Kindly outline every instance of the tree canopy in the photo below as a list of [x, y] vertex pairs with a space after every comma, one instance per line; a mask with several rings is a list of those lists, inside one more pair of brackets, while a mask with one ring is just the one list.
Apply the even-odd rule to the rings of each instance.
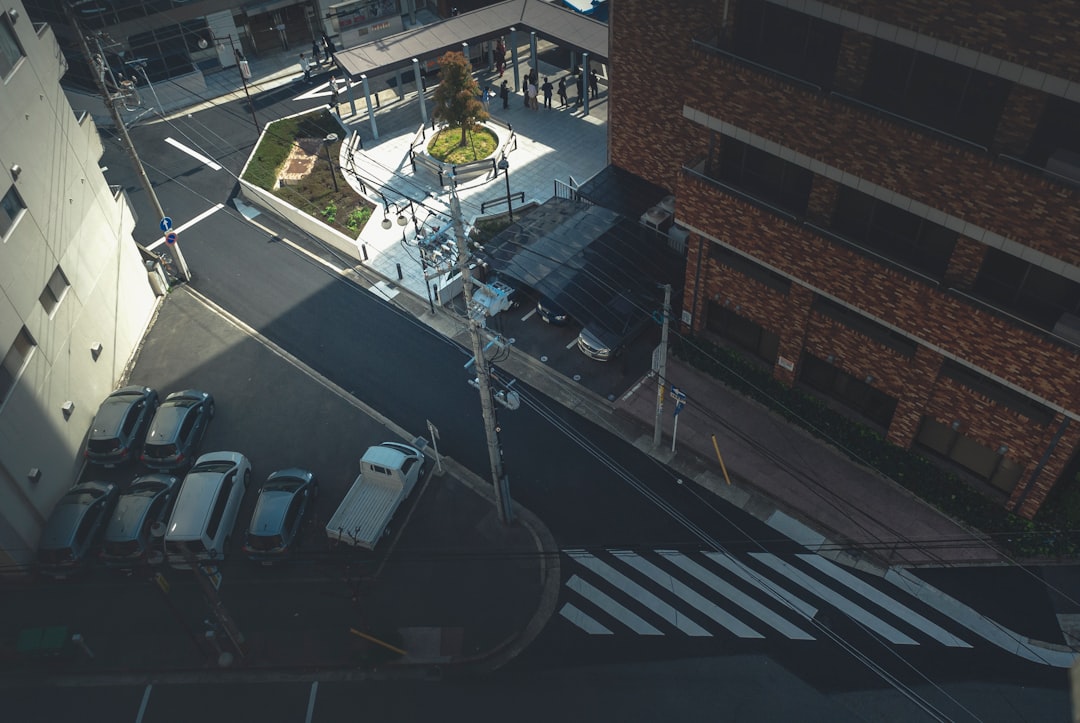
[[471, 64], [460, 51], [449, 51], [438, 60], [440, 71], [440, 81], [434, 92], [434, 102], [433, 117], [444, 122], [449, 126], [461, 128], [460, 146], [465, 146], [467, 142], [467, 133], [479, 129], [480, 125], [490, 117], [479, 98], [481, 89], [473, 77]]

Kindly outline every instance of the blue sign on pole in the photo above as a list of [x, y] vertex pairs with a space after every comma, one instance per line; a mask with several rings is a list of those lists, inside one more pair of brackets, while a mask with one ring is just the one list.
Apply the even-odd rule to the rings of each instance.
[[169, 232], [165, 238], [166, 243], [170, 245], [175, 244], [177, 240], [177, 236], [176, 232]]
[[171, 218], [166, 216], [161, 219], [159, 223], [159, 227], [163, 233], [170, 231], [173, 227], [173, 222]]
[[675, 386], [671, 386], [671, 395], [675, 402], [673, 416], [677, 417], [682, 409], [685, 405], [687, 397], [685, 393]]

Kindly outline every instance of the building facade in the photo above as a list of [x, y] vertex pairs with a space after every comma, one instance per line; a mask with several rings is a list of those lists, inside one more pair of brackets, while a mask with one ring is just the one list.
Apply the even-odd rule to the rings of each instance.
[[771, 366], [776, 379], [804, 386], [885, 434], [891, 442], [939, 458], [1023, 516], [1033, 516], [1053, 488], [1076, 473], [1080, 439], [1080, 12], [1067, 0], [1040, 3], [915, 0], [693, 0], [675, 5], [644, 0], [619, 0], [611, 10], [611, 161], [669, 189], [676, 196], [676, 222], [689, 231], [683, 328], [722, 339]]
[[33, 559], [41, 529], [57, 499], [75, 482], [82, 460], [82, 445], [99, 402], [113, 389], [134, 352], [155, 309], [155, 297], [132, 233], [135, 221], [123, 191], [109, 187], [99, 166], [103, 146], [90, 116], [72, 110], [59, 84], [67, 63], [49, 25], [33, 23], [17, 0], [7, 0], [0, 8], [0, 354], [4, 355], [0, 368], [0, 572], [14, 570]]

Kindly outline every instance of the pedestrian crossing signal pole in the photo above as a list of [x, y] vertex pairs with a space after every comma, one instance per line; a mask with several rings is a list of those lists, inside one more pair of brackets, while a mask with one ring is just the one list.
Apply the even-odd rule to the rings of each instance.
[[450, 211], [458, 249], [458, 263], [463, 283], [463, 293], [466, 306], [467, 324], [473, 351], [489, 458], [493, 482], [495, 502], [500, 522], [508, 526], [513, 520], [513, 516], [507, 478], [504, 470], [491, 386], [490, 369], [484, 357], [484, 348], [480, 331], [481, 317], [472, 310], [473, 285], [468, 260], [469, 256], [460, 204], [456, 189], [456, 178], [451, 176]]
[[664, 300], [662, 326], [662, 335], [659, 350], [659, 358], [657, 372], [657, 396], [654, 425], [653, 448], [658, 449], [661, 443], [662, 429], [662, 414], [664, 402], [664, 389], [666, 382], [666, 367], [671, 297], [672, 287], [668, 284], [664, 284], [664, 290], [665, 296]]

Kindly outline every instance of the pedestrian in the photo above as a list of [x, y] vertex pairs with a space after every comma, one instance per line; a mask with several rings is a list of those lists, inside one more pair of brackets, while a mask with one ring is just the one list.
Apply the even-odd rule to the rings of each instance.
[[324, 31], [322, 34], [322, 41], [324, 48], [325, 57], [328, 62], [333, 61], [335, 48], [333, 42]]
[[558, 88], [558, 93], [560, 100], [560, 107], [565, 107], [567, 104], [567, 92], [565, 75], [559, 79]]
[[584, 74], [579, 69], [576, 82], [577, 90], [577, 95], [575, 107], [583, 105], [583, 102], [585, 89], [584, 82]]
[[338, 89], [336, 76], [331, 76], [330, 82], [331, 104], [331, 109], [335, 112], [339, 112], [338, 105], [339, 92]]
[[590, 98], [595, 100], [598, 96], [598, 90], [599, 86], [598, 81], [598, 76], [595, 70], [591, 70], [589, 78]]
[[497, 70], [500, 78], [502, 77], [505, 71], [505, 65], [506, 47], [502, 38], [500, 37], [494, 51]]
[[553, 87], [548, 77], [544, 77], [544, 82], [541, 88], [544, 98], [544, 104], [546, 108], [552, 108], [552, 97]]
[[521, 89], [523, 94], [523, 104], [526, 109], [530, 108], [529, 95], [528, 93], [529, 87], [528, 75], [523, 81]]
[[528, 107], [533, 110], [537, 110], [538, 108], [537, 87], [535, 83], [530, 80], [528, 87]]
[[320, 44], [317, 39], [313, 39], [312, 44], [312, 56], [313, 62], [317, 64], [320, 63]]
[[299, 53], [299, 64], [303, 74], [303, 80], [306, 84], [310, 82], [311, 72], [310, 65], [303, 53]]
[[489, 84], [482, 92], [482, 97], [481, 99], [485, 109], [485, 111], [489, 111], [489, 101], [495, 94]]
[[500, 96], [502, 100], [504, 110], [509, 109], [509, 96], [510, 94], [507, 80], [503, 80], [501, 84], [500, 91]]

